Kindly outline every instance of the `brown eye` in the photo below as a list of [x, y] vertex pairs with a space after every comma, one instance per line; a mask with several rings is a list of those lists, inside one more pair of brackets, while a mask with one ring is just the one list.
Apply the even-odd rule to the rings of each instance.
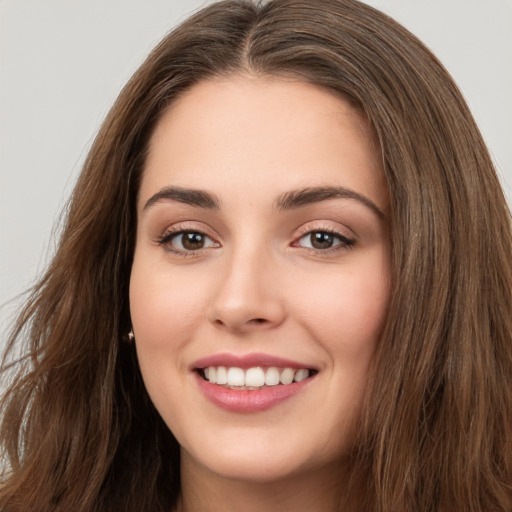
[[161, 244], [167, 247], [169, 250], [177, 252], [191, 252], [212, 247], [218, 247], [219, 245], [208, 236], [203, 233], [196, 231], [181, 231], [179, 232], [172, 233], [166, 236], [161, 240]]
[[312, 247], [316, 249], [326, 249], [332, 247], [335, 241], [335, 236], [330, 233], [322, 232], [313, 232], [309, 235], [310, 237], [310, 242]]
[[203, 234], [195, 232], [190, 232], [188, 233], [184, 233], [181, 235], [182, 239], [182, 244], [185, 249], [190, 250], [197, 250], [203, 248], [205, 243], [205, 237]]
[[326, 250], [337, 247], [343, 248], [344, 247], [348, 247], [354, 244], [354, 240], [348, 238], [340, 234], [332, 233], [328, 231], [312, 231], [299, 238], [298, 245], [302, 247], [318, 250]]

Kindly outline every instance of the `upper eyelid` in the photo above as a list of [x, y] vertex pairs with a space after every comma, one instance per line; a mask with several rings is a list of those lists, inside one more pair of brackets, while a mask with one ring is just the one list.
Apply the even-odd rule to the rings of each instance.
[[336, 230], [328, 229], [310, 229], [305, 232], [297, 237], [296, 238], [295, 240], [299, 240], [313, 233], [326, 233], [335, 237], [346, 240], [351, 240], [351, 241], [355, 238], [350, 236], [349, 236], [340, 232]]
[[216, 238], [205, 224], [203, 228], [203, 222], [199, 227], [196, 221], [181, 221], [168, 226], [162, 230], [160, 236], [165, 236], [168, 234], [177, 234], [181, 232], [196, 232], [201, 233], [212, 238]]
[[358, 234], [352, 229], [345, 226], [341, 227], [342, 225], [338, 222], [336, 222], [337, 226], [333, 226], [332, 224], [327, 224], [327, 221], [311, 221], [303, 224], [298, 230], [298, 236], [306, 235], [312, 232], [319, 231], [323, 231], [327, 232], [344, 237], [344, 238], [357, 239], [359, 238]]
[[327, 233], [332, 236], [339, 239], [343, 245], [348, 246], [352, 246], [356, 243], [356, 239], [353, 237], [345, 235], [337, 231], [328, 229], [312, 229], [299, 236], [295, 238], [292, 244], [297, 244], [301, 240], [309, 235], [313, 233]]
[[196, 249], [184, 249], [177, 247], [173, 247], [172, 241], [177, 237], [186, 233], [199, 233], [209, 239], [219, 247], [220, 245], [214, 238], [198, 229], [184, 229], [179, 227], [176, 229], [168, 229], [156, 238], [156, 244], [169, 253], [173, 253], [178, 256], [185, 257], [198, 257], [202, 250], [210, 249], [213, 247], [203, 247]]
[[[291, 243], [295, 243], [299, 239], [315, 231], [319, 232], [324, 231], [341, 237], [346, 239], [355, 240], [359, 238], [357, 234], [354, 230], [346, 226], [340, 225], [338, 221], [316, 220], [306, 222], [295, 230]], [[207, 225], [200, 221], [192, 220], [179, 221], [160, 230], [155, 239], [160, 241], [164, 238], [184, 232], [198, 232], [208, 237], [217, 243], [221, 243], [221, 237]], [[332, 223], [338, 224], [334, 227]]]
[[[187, 232], [197, 232], [207, 237], [215, 243], [220, 245], [219, 239], [213, 235], [207, 227], [199, 227], [196, 221], [180, 221], [170, 225], [167, 225], [164, 229], [160, 229], [153, 237], [154, 242], [160, 247], [165, 248], [172, 241], [174, 237]], [[191, 250], [183, 251], [185, 250], [176, 249], [172, 250], [168, 247], [167, 251], [178, 253], [191, 255], [204, 249]]]

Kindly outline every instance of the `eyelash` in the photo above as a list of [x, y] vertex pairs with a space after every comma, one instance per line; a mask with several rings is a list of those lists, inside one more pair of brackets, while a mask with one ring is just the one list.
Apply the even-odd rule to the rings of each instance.
[[331, 228], [323, 227], [318, 226], [314, 228], [308, 227], [303, 228], [299, 237], [293, 242], [292, 246], [298, 246], [298, 244], [302, 239], [315, 233], [327, 234], [338, 240], [341, 243], [325, 249], [319, 249], [312, 247], [304, 247], [302, 248], [321, 256], [328, 256], [339, 251], [346, 250], [353, 248], [356, 243], [356, 240], [348, 237], [337, 231]]
[[195, 256], [202, 250], [207, 248], [202, 248], [195, 250], [185, 250], [173, 247], [170, 243], [173, 239], [185, 234], [197, 234], [212, 241], [216, 246], [220, 246], [214, 239], [202, 230], [195, 228], [191, 228], [180, 225], [167, 231], [157, 239], [158, 244], [168, 251], [175, 254], [186, 257]]
[[[186, 227], [181, 225], [167, 231], [157, 239], [158, 245], [164, 247], [164, 249], [175, 254], [186, 257], [195, 256], [202, 250], [214, 247], [220, 247], [219, 243], [201, 229]], [[300, 247], [321, 256], [327, 256], [338, 251], [351, 249], [355, 245], [356, 241], [352, 238], [350, 238], [331, 228], [319, 227], [313, 229], [309, 228], [303, 228], [298, 236], [291, 245], [294, 247]], [[214, 244], [207, 247], [203, 247], [196, 250], [186, 250], [173, 247], [170, 243], [173, 239], [185, 234], [195, 234], [200, 235], [208, 239]], [[299, 245], [299, 242], [306, 237], [314, 233], [328, 234], [337, 239], [340, 243], [331, 247], [323, 249], [319, 249], [312, 247], [303, 247]]]

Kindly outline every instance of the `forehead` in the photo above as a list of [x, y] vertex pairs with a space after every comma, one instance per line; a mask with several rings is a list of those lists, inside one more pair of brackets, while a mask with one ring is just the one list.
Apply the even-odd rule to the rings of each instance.
[[238, 185], [255, 192], [268, 188], [278, 193], [298, 187], [331, 185], [348, 186], [369, 197], [384, 209], [387, 201], [387, 194], [374, 135], [369, 123], [346, 100], [322, 88], [296, 80], [254, 77], [215, 78], [199, 83], [187, 91], [169, 107], [158, 124], [151, 139], [140, 192], [141, 201], [159, 189], [169, 185], [198, 188], [228, 194], [232, 186]]

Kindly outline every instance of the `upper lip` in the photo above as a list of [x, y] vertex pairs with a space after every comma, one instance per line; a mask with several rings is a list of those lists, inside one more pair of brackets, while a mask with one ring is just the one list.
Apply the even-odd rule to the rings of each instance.
[[303, 368], [310, 369], [315, 369], [309, 365], [289, 359], [262, 353], [253, 353], [242, 355], [237, 355], [226, 353], [219, 353], [202, 358], [196, 361], [192, 365], [192, 370], [215, 366], [236, 367], [244, 369], [255, 367], [275, 367], [299, 369]]

